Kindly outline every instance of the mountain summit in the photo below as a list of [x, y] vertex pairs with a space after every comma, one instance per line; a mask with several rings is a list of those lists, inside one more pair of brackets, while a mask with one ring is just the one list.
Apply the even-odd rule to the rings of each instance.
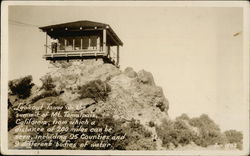
[[[63, 61], [57, 61], [50, 66], [51, 71], [40, 79], [43, 81], [50, 76], [57, 92], [64, 92], [59, 96], [69, 105], [82, 105], [87, 111], [103, 114], [111, 115], [116, 118], [123, 118], [129, 120], [133, 118], [141, 121], [141, 123], [145, 124], [150, 121], [155, 121], [159, 123], [161, 119], [168, 118], [167, 112], [169, 107], [168, 102], [164, 95], [161, 87], [155, 85], [153, 77], [151, 73], [144, 70], [142, 70], [137, 73], [130, 67], [126, 68], [123, 72], [112, 64], [105, 63], [100, 59], [96, 60], [88, 60], [67, 62]], [[91, 85], [90, 83], [95, 83], [100, 90], [92, 90], [94, 95], [80, 97], [79, 90], [83, 86]], [[107, 98], [103, 99], [97, 96], [103, 91], [109, 86]], [[91, 89], [91, 86], [88, 87]], [[82, 92], [86, 92], [86, 90]]]
[[[64, 123], [66, 121], [71, 122], [73, 118], [69, 117], [83, 114], [96, 115], [104, 119], [98, 122], [99, 127], [108, 125], [114, 128], [112, 135], [119, 134], [123, 134], [127, 136], [126, 140], [115, 142], [113, 147], [108, 147], [103, 149], [126, 149], [130, 150], [157, 149], [161, 149], [161, 140], [157, 137], [156, 126], [161, 124], [163, 119], [169, 119], [168, 113], [169, 104], [163, 93], [162, 87], [156, 86], [151, 73], [143, 70], [135, 72], [130, 66], [123, 71], [113, 65], [108, 63], [104, 63], [102, 59], [90, 59], [88, 60], [75, 60], [50, 62], [49, 68], [50, 72], [43, 76], [41, 79], [43, 85], [39, 87], [35, 85], [33, 86], [29, 77], [24, 78], [11, 81], [9, 85], [13, 92], [19, 86], [27, 85], [28, 87], [19, 87], [20, 93], [23, 93], [23, 88], [31, 88], [30, 92], [20, 96], [9, 93], [9, 126], [9, 136], [11, 141], [9, 145], [12, 149], [15, 143], [13, 138], [19, 134], [18, 130], [23, 128], [27, 123], [29, 128], [39, 127], [39, 125], [29, 125], [34, 121], [26, 120], [25, 115], [19, 115], [27, 113], [19, 108], [30, 108], [39, 109], [40, 113], [42, 114], [49, 110], [51, 114], [57, 108], [60, 112], [52, 117], [44, 117], [40, 115], [32, 118], [41, 121], [46, 121], [45, 125], [49, 128], [56, 122]], [[16, 125], [17, 115], [24, 119], [24, 124], [20, 124]], [[88, 122], [82, 118], [73, 122], [77, 124]], [[22, 143], [26, 145], [22, 148], [28, 148], [27, 143], [23, 143], [28, 140], [21, 140]], [[28, 134], [32, 136], [37, 136], [37, 131]], [[75, 133], [67, 132], [66, 136], [76, 135]], [[55, 120], [54, 116], [59, 117], [60, 121]], [[42, 132], [42, 136], [47, 136], [47, 133]], [[85, 149], [97, 149], [90, 147], [85, 147]], [[35, 110], [31, 110], [32, 114], [36, 114]], [[79, 128], [76, 124], [72, 129]], [[34, 139], [33, 141], [41, 142], [41, 140]], [[83, 148], [75, 147], [72, 149], [81, 149]], [[59, 116], [64, 113], [64, 118]], [[60, 141], [65, 144], [65, 139]], [[62, 109], [67, 107], [68, 110]], [[32, 148], [40, 148], [38, 147], [29, 147]], [[20, 102], [23, 105], [20, 107]], [[53, 149], [58, 147], [53, 146]], [[19, 111], [12, 111], [17, 109]], [[54, 135], [61, 134], [55, 133]], [[78, 142], [82, 140], [72, 142]], [[63, 147], [63, 149], [68, 149]]]

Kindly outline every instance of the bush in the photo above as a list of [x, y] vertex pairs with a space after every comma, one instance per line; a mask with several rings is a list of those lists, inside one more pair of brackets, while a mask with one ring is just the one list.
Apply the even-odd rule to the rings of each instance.
[[8, 131], [14, 127], [16, 126], [16, 118], [14, 110], [10, 107], [9, 109], [8, 107]]
[[156, 131], [159, 137], [161, 138], [163, 145], [164, 146], [168, 148], [173, 144], [176, 148], [179, 144], [182, 145], [186, 145], [190, 143], [190, 142], [194, 140], [195, 134], [190, 130], [185, 122], [181, 120], [174, 121], [168, 120], [164, 120], [161, 125], [156, 127]]
[[[89, 145], [85, 146], [87, 147], [82, 148], [82, 150], [124, 150], [128, 142], [125, 140], [113, 140], [109, 139], [105, 140], [101, 140], [95, 139], [97, 140], [87, 140], [90, 141]], [[100, 127], [104, 128], [107, 126], [113, 129], [109, 132], [102, 132], [102, 135], [115, 136], [119, 135], [121, 136], [125, 134], [121, 126], [122, 126], [122, 122], [118, 120], [116, 120], [112, 117], [110, 116], [106, 116], [108, 117], [100, 117], [96, 119], [93, 119], [96, 121], [96, 125], [94, 127]], [[90, 144], [99, 143], [101, 142], [108, 144], [109, 143], [113, 146], [99, 147], [94, 147]], [[95, 135], [98, 133], [89, 131], [84, 134], [88, 135]], [[82, 125], [82, 127], [89, 128], [94, 128], [89, 124], [87, 125]], [[76, 140], [77, 143], [85, 142], [84, 140], [79, 138], [79, 139]], [[82, 119], [85, 120], [85, 118]]]
[[149, 122], [149, 127], [154, 127], [155, 125], [156, 124], [152, 121]]
[[19, 79], [14, 79], [16, 80], [9, 81], [9, 89], [11, 90], [12, 94], [16, 95], [20, 98], [24, 99], [30, 96], [31, 92], [31, 89], [34, 84], [32, 82], [32, 76], [30, 75]]
[[126, 138], [125, 143], [126, 141], [125, 148], [127, 150], [156, 150], [156, 143], [153, 141], [152, 134], [150, 131], [146, 130], [144, 126], [138, 121], [134, 119], [132, 119], [130, 123], [129, 123], [125, 126], [123, 128], [124, 133], [126, 133]]
[[238, 149], [242, 149], [243, 137], [243, 136], [242, 132], [234, 130], [228, 130], [224, 132], [225, 135], [228, 141], [228, 143], [234, 143], [236, 144]]
[[[103, 133], [103, 134], [113, 136], [121, 135], [120, 136], [126, 135], [124, 140], [103, 140], [103, 143], [108, 143], [112, 144], [112, 146], [104, 148], [100, 148], [98, 147], [94, 148], [90, 146], [85, 147], [84, 149], [87, 150], [155, 150], [156, 148], [156, 144], [153, 140], [152, 137], [152, 133], [146, 130], [144, 126], [140, 124], [140, 122], [133, 119], [128, 123], [125, 123], [121, 120], [117, 120], [110, 116], [111, 117], [106, 117], [100, 118], [98, 119], [96, 127], [103, 127], [107, 126], [112, 128], [112, 131]], [[101, 141], [99, 140], [91, 140], [91, 144], [92, 143], [96, 142], [97, 143]], [[87, 134], [90, 135], [95, 133], [88, 132]], [[80, 139], [77, 141], [81, 141]]]
[[[215, 124], [213, 120], [209, 118], [209, 116], [205, 114], [203, 114], [199, 117], [194, 118], [190, 118], [185, 114], [180, 115], [182, 116], [177, 117], [175, 121], [168, 120], [164, 120], [160, 126], [156, 126], [156, 131], [159, 137], [162, 141], [163, 146], [170, 148], [173, 146], [177, 147], [179, 145], [186, 145], [192, 142], [193, 142], [197, 145], [204, 147], [206, 147], [210, 145], [220, 144], [224, 145], [228, 142], [229, 143], [234, 143], [238, 146], [236, 147], [240, 149], [242, 148], [242, 141], [243, 137], [241, 132], [233, 130], [230, 130], [223, 133], [221, 133], [219, 126]], [[195, 131], [188, 127], [190, 127], [190, 126], [198, 128], [198, 132]]]
[[88, 84], [81, 86], [83, 87], [79, 87], [79, 89], [80, 99], [85, 98], [91, 98], [95, 100], [96, 101], [100, 100], [105, 101], [106, 101], [106, 99], [108, 95], [108, 94], [111, 90], [111, 88], [109, 84], [100, 80], [94, 80], [87, 83]]
[[205, 147], [206, 147], [209, 145], [213, 145], [216, 143], [223, 144], [222, 135], [222, 134], [218, 125], [214, 123], [215, 122], [211, 119], [210, 119], [208, 115], [204, 114], [203, 114], [198, 118], [193, 118], [189, 120], [189, 124], [192, 126], [196, 127], [199, 129], [199, 133], [200, 133], [199, 137], [194, 140], [194, 142], [198, 145]]
[[42, 82], [42, 88], [46, 90], [51, 90], [55, 88], [55, 84], [54, 86], [53, 81], [51, 75], [47, 75], [40, 79]]

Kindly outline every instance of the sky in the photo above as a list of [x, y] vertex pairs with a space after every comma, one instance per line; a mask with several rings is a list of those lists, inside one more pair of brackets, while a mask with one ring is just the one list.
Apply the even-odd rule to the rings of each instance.
[[136, 71], [144, 69], [152, 73], [157, 85], [162, 87], [165, 95], [169, 102], [169, 116], [174, 119], [175, 117], [185, 113], [192, 117], [197, 117], [204, 113], [208, 114], [223, 130], [232, 129], [242, 130], [246, 128], [246, 122], [248, 111], [248, 105], [244, 102], [243, 59], [243, 9], [235, 7], [191, 7], [147, 6], [33, 6], [10, 6], [9, 11], [9, 49], [8, 54], [9, 80], [27, 75], [32, 75], [35, 83], [40, 84], [39, 78], [48, 71], [48, 62], [41, 58], [45, 51], [45, 33], [41, 32], [37, 27], [82, 20], [88, 20], [106, 23], [110, 25], [125, 45], [121, 48], [120, 61], [122, 71], [127, 67], [131, 67]]

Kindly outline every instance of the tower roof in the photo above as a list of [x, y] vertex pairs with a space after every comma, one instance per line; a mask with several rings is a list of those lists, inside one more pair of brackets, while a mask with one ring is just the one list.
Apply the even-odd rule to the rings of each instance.
[[95, 30], [101, 30], [106, 29], [107, 31], [115, 40], [119, 45], [123, 45], [123, 43], [110, 26], [110, 25], [103, 23], [96, 22], [85, 20], [81, 20], [83, 21], [78, 21], [65, 23], [52, 25], [41, 27], [38, 28], [45, 32], [52, 37], [56, 37], [54, 36], [58, 35], [57, 32], [61, 32], [60, 33], [65, 31], [70, 32], [77, 32], [77, 31], [81, 32]]

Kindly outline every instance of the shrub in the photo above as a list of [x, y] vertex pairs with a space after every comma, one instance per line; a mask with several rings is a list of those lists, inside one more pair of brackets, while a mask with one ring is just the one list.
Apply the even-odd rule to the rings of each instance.
[[47, 75], [40, 79], [42, 82], [42, 88], [46, 90], [51, 90], [56, 87], [55, 86], [53, 83], [53, 81], [51, 75]]
[[177, 138], [177, 142], [182, 145], [184, 145], [188, 144], [192, 141], [194, 140], [195, 134], [190, 128], [189, 130], [189, 128], [185, 122], [181, 120], [176, 120], [173, 125], [174, 127], [174, 131], [175, 129], [178, 135]]
[[111, 89], [110, 85], [106, 82], [104, 82], [100, 80], [94, 80], [87, 83], [88, 84], [81, 86], [83, 87], [79, 87], [80, 91], [79, 89], [80, 99], [85, 98], [91, 98], [95, 100], [96, 101], [100, 100], [105, 101], [106, 101], [106, 97], [107, 99], [108, 94], [111, 90]]
[[8, 131], [14, 127], [16, 126], [16, 118], [14, 110], [10, 107], [9, 109], [8, 107]]
[[155, 125], [156, 124], [152, 121], [149, 122], [149, 127], [154, 127]]
[[168, 148], [173, 144], [176, 148], [180, 143], [180, 145], [184, 145], [188, 144], [192, 141], [194, 140], [195, 134], [189, 128], [185, 122], [181, 120], [174, 121], [168, 120], [164, 120], [161, 125], [156, 127], [156, 131], [158, 135], [161, 139], [163, 143], [163, 147], [164, 146]]
[[224, 132], [225, 135], [228, 141], [228, 143], [236, 143], [238, 149], [242, 149], [243, 137], [243, 136], [242, 132], [234, 130], [228, 130]]
[[125, 149], [128, 150], [155, 150], [156, 148], [156, 143], [153, 141], [152, 134], [150, 131], [146, 130], [144, 126], [138, 121], [134, 119], [132, 119], [130, 123], [123, 127], [123, 130], [126, 134], [126, 141], [125, 139], [126, 144]]
[[[240, 149], [242, 148], [242, 137], [243, 139], [242, 133], [234, 130], [230, 130], [223, 133], [221, 133], [219, 126], [215, 124], [213, 120], [209, 118], [209, 116], [205, 114], [203, 114], [199, 117], [193, 118], [190, 119], [186, 114], [182, 114], [181, 116], [177, 117], [175, 121], [168, 120], [164, 120], [160, 126], [156, 126], [156, 131], [159, 137], [162, 141], [163, 146], [170, 148], [173, 146], [177, 147], [179, 145], [186, 145], [190, 143], [191, 143], [191, 141], [200, 146], [205, 147], [216, 144], [223, 144], [223, 145], [228, 142], [230, 143], [234, 143], [238, 146], [236, 147]], [[189, 129], [190, 125], [197, 128], [199, 132], [197, 133], [190, 128]]]
[[10, 89], [12, 93], [13, 94], [17, 95], [20, 98], [24, 99], [30, 96], [31, 92], [31, 89], [34, 84], [32, 82], [32, 76], [31, 75], [18, 79], [16, 79], [8, 82], [10, 83], [8, 84]]
[[163, 120], [162, 124], [160, 126], [156, 126], [156, 131], [158, 136], [162, 141], [163, 146], [169, 148], [170, 143], [172, 143], [176, 145], [177, 144], [176, 137], [177, 139], [177, 134], [173, 127], [173, 122], [170, 120]]
[[[107, 126], [112, 127], [112, 131], [110, 132], [106, 132], [103, 134], [113, 136], [121, 135], [119, 136], [125, 135], [125, 139], [123, 140], [105, 140], [102, 142], [112, 144], [112, 146], [111, 147], [103, 148], [94, 148], [90, 146], [88, 146], [84, 149], [91, 150], [141, 150], [155, 150], [156, 148], [156, 144], [153, 140], [151, 136], [152, 136], [152, 133], [146, 130], [144, 126], [140, 124], [140, 122], [133, 119], [128, 123], [125, 123], [121, 120], [116, 120], [111, 116], [109, 117], [99, 118], [97, 122], [96, 128], [97, 127], [103, 127]], [[98, 140], [91, 140], [91, 143], [98, 142]], [[90, 131], [88, 134], [91, 135]]]
[[[119, 135], [121, 136], [125, 134], [125, 133], [122, 128], [122, 122], [119, 120], [115, 120], [112, 116], [108, 116], [106, 117], [100, 117], [93, 120], [96, 120], [96, 124], [94, 127], [100, 127], [104, 128], [107, 126], [111, 128], [112, 128], [112, 130], [108, 132], [102, 132], [102, 135], [116, 136]], [[106, 140], [102, 140], [103, 143], [107, 143], [106, 144], [110, 143], [113, 146], [99, 147], [95, 147], [91, 146], [91, 144], [98, 143], [102, 142], [100, 140], [87, 140], [90, 141], [89, 145], [88, 145], [82, 149], [87, 150], [124, 150], [128, 142], [125, 140], [114, 140], [108, 139]], [[95, 135], [98, 133], [89, 131], [85, 133], [87, 134], [85, 135]], [[89, 124], [87, 125], [82, 125], [83, 127], [88, 128], [94, 128]], [[83, 140], [79, 138], [77, 141], [79, 143], [85, 140]]]
[[206, 147], [209, 145], [214, 145], [215, 143], [219, 143], [219, 144], [223, 143], [221, 139], [222, 139], [222, 134], [218, 125], [214, 123], [215, 122], [211, 119], [210, 119], [208, 115], [204, 114], [203, 114], [198, 118], [193, 118], [189, 120], [189, 124], [192, 126], [196, 127], [199, 129], [199, 133], [200, 133], [199, 137], [194, 140], [194, 142], [198, 145], [205, 147]]

